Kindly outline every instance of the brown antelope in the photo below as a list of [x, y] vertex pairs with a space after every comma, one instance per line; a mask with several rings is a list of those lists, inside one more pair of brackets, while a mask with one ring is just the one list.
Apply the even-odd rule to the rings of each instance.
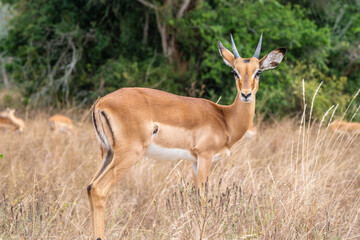
[[17, 130], [22, 133], [25, 127], [25, 124], [23, 120], [19, 118], [15, 117], [15, 114], [16, 110], [14, 109], [5, 108], [7, 109], [1, 112], [0, 113], [0, 128], [2, 128], [9, 129], [13, 131]]
[[71, 119], [65, 116], [59, 115], [54, 115], [48, 119], [48, 122], [51, 130], [56, 134], [60, 132], [63, 133], [72, 133], [77, 132], [77, 128], [76, 127]]
[[153, 89], [141, 88], [122, 88], [99, 99], [94, 105], [92, 111], [92, 118], [96, 136], [100, 145], [103, 160], [87, 189], [91, 212], [94, 239], [104, 239], [104, 213], [106, 200], [109, 192], [113, 185], [119, 181], [131, 167], [144, 157], [160, 160], [190, 160], [193, 164], [193, 178], [195, 186], [200, 186], [207, 180], [212, 162], [228, 157], [232, 146], [245, 134], [253, 119], [255, 108], [255, 98], [259, 84], [259, 75], [263, 71], [275, 68], [280, 64], [286, 52], [286, 48], [280, 48], [272, 51], [259, 60], [262, 38], [261, 36], [256, 50], [252, 58], [241, 58], [231, 37], [233, 55], [219, 40], [218, 45], [220, 53], [225, 63], [233, 69], [237, 91], [237, 95], [233, 104], [228, 106], [220, 105], [205, 99], [179, 96], [169, 93]]
[[353, 133], [357, 131], [360, 133], [360, 123], [358, 122], [349, 122], [337, 120], [334, 120], [330, 125], [331, 130], [334, 132], [346, 132]]

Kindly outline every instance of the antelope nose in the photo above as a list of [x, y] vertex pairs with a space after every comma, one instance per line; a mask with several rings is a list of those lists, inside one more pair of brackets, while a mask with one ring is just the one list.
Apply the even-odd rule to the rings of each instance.
[[248, 94], [241, 92], [241, 96], [246, 100], [251, 96], [251, 92], [248, 93]]

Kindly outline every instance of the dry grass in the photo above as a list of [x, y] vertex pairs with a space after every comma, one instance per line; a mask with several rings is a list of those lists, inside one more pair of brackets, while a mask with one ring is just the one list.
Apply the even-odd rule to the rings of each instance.
[[[286, 120], [270, 126], [263, 123], [256, 139], [242, 140], [234, 147], [231, 158], [226, 161], [215, 164], [211, 172], [207, 195], [208, 202], [205, 216], [200, 212], [201, 197], [190, 187], [192, 165], [187, 162], [163, 162], [143, 160], [130, 170], [129, 174], [115, 186], [107, 202], [106, 221], [106, 235], [108, 239], [198, 239], [199, 233], [203, 228], [208, 239], [360, 239], [360, 168], [360, 153], [359, 137], [344, 135], [333, 135], [327, 128], [321, 127], [320, 132], [318, 125], [299, 127], [299, 122], [292, 120]], [[82, 134], [72, 136], [60, 135], [52, 138], [46, 123], [47, 115], [38, 113], [27, 120], [27, 127], [23, 134], [7, 132], [0, 132], [0, 153], [3, 157], [0, 161], [0, 239], [90, 239], [91, 231], [86, 187], [101, 161], [100, 154], [90, 121], [86, 120], [81, 127]], [[84, 116], [77, 115], [79, 120]]]

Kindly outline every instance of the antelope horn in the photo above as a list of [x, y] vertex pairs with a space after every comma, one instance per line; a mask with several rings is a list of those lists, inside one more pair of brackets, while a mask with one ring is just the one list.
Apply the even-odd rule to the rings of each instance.
[[258, 59], [259, 59], [261, 49], [262, 39], [263, 34], [261, 34], [260, 39], [257, 46], [256, 50], [253, 56], [254, 57]]
[[238, 52], [232, 36], [232, 34], [230, 34], [232, 46], [232, 48], [234, 55], [235, 59], [239, 58], [240, 56]]

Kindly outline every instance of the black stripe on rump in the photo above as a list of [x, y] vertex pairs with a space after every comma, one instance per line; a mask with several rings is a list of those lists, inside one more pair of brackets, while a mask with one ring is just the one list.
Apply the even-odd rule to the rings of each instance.
[[113, 158], [113, 154], [114, 156], [112, 149], [108, 149], [108, 152], [104, 162], [102, 168], [100, 172], [96, 178], [97, 179], [104, 171], [110, 163]]
[[98, 130], [97, 124], [95, 116], [95, 107], [97, 103], [100, 99], [99, 99], [94, 103], [92, 111], [92, 118], [96, 133], [97, 133], [100, 138], [101, 138], [101, 136]]
[[113, 144], [114, 145], [115, 145], [115, 141], [114, 134], [112, 129], [108, 118], [104, 111], [101, 111], [101, 113], [104, 117], [106, 121], [107, 124], [112, 136]]

